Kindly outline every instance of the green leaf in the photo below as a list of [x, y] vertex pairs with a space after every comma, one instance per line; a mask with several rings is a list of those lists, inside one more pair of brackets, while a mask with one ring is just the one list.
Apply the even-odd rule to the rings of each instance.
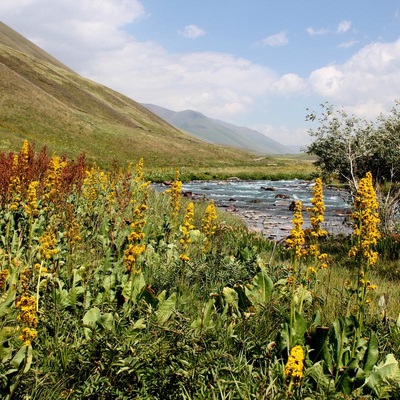
[[8, 294], [4, 300], [4, 295], [1, 299], [0, 310], [0, 318], [2, 318], [6, 315], [10, 313], [10, 307], [13, 303], [15, 299], [15, 290], [10, 290], [9, 289]]
[[225, 300], [225, 305], [224, 310], [222, 314], [225, 315], [227, 314], [229, 310], [237, 315], [240, 315], [240, 312], [238, 306], [239, 295], [235, 289], [228, 287], [224, 287], [222, 292], [224, 300]]
[[69, 291], [68, 293], [67, 300], [68, 305], [72, 307], [72, 308], [76, 308], [76, 307], [78, 303], [77, 301], [79, 296], [84, 293], [84, 288], [81, 286], [73, 286]]
[[292, 331], [293, 345], [300, 344], [304, 344], [305, 340], [305, 334], [307, 331], [307, 324], [305, 320], [301, 314], [297, 312], [295, 314], [294, 323], [292, 327]]
[[364, 368], [363, 368], [366, 374], [368, 375], [372, 369], [376, 364], [378, 360], [379, 356], [378, 341], [376, 337], [375, 333], [371, 332], [371, 334], [365, 356], [364, 357]]
[[145, 319], [143, 318], [141, 318], [135, 322], [132, 328], [134, 330], [141, 330], [146, 329]]
[[22, 346], [10, 362], [11, 367], [18, 370], [21, 364], [24, 360], [28, 350], [27, 346]]
[[203, 307], [202, 311], [201, 316], [194, 321], [191, 325], [191, 328], [194, 328], [194, 332], [196, 335], [199, 334], [203, 333], [209, 329], [211, 329], [215, 326], [212, 322], [212, 312], [214, 307], [215, 301], [214, 297], [213, 299], [209, 299], [205, 306]]
[[321, 361], [314, 363], [311, 367], [307, 368], [306, 371], [305, 376], [310, 378], [313, 379], [319, 389], [321, 389], [325, 391], [331, 386], [330, 383], [330, 379], [325, 375], [323, 366]]
[[245, 291], [246, 295], [253, 305], [256, 307], [260, 305], [265, 305], [268, 303], [273, 287], [273, 283], [270, 277], [269, 277], [263, 268], [253, 279], [251, 284], [246, 286]]
[[399, 382], [400, 380], [400, 371], [398, 362], [395, 358], [393, 354], [387, 354], [385, 361], [374, 367], [373, 368], [370, 374], [366, 379], [365, 384], [370, 388], [377, 394], [379, 398], [386, 397], [388, 396], [391, 388], [390, 381]]
[[26, 362], [23, 372], [24, 373], [28, 372], [29, 368], [30, 369], [33, 359], [33, 350], [31, 345], [30, 345], [27, 347]]
[[157, 317], [158, 323], [162, 325], [170, 318], [176, 306], [176, 299], [177, 301], [176, 293], [174, 293], [167, 299], [165, 299], [159, 302], [157, 311], [155, 313]]
[[141, 271], [140, 273], [130, 277], [124, 285], [123, 288], [122, 294], [127, 300], [131, 300], [133, 303], [137, 303], [139, 299], [139, 295], [141, 294], [142, 290], [146, 284], [143, 273]]
[[114, 318], [112, 314], [110, 313], [105, 313], [107, 314], [103, 314], [96, 322], [106, 330], [112, 332], [114, 329]]
[[95, 329], [96, 325], [96, 322], [100, 319], [101, 315], [100, 309], [97, 307], [93, 307], [86, 312], [83, 318], [83, 323], [84, 325], [93, 329]]

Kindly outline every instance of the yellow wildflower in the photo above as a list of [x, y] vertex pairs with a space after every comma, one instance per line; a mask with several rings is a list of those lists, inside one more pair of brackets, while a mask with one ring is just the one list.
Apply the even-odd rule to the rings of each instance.
[[56, 236], [52, 228], [50, 226], [46, 228], [46, 229], [42, 236], [39, 239], [40, 246], [39, 249], [41, 256], [46, 260], [48, 260], [55, 256], [58, 252], [58, 249], [56, 248], [58, 241]]
[[289, 238], [286, 239], [286, 243], [289, 248], [294, 250], [296, 258], [300, 258], [306, 254], [304, 249], [305, 243], [305, 238], [304, 231], [302, 228], [303, 222], [304, 224], [302, 213], [302, 202], [296, 200], [294, 210], [294, 215], [292, 220], [293, 226], [292, 230], [291, 230]]
[[215, 235], [217, 227], [216, 220], [217, 222], [217, 214], [216, 207], [213, 200], [211, 200], [205, 211], [202, 221], [202, 229], [206, 237], [206, 240], [203, 251], [206, 252], [209, 250], [211, 243], [211, 238]]
[[29, 346], [34, 339], [38, 336], [38, 332], [34, 329], [28, 328], [30, 327], [26, 327], [22, 329], [23, 334], [20, 336], [19, 335], [19, 339], [23, 341], [25, 346]]
[[184, 218], [183, 223], [180, 228], [182, 235], [180, 241], [180, 243], [182, 247], [182, 252], [180, 255], [180, 259], [184, 261], [188, 261], [190, 260], [189, 256], [185, 254], [186, 248], [187, 250], [188, 245], [191, 241], [190, 236], [190, 231], [194, 229], [193, 221], [194, 219], [194, 203], [190, 202], [187, 207], [186, 209], [186, 213]]
[[27, 195], [27, 204], [25, 205], [25, 209], [28, 216], [34, 217], [38, 215], [38, 207], [36, 191], [36, 187], [38, 186], [39, 182], [37, 181], [32, 181], [29, 185]]
[[175, 176], [175, 178], [171, 186], [171, 189], [165, 191], [166, 194], [170, 194], [170, 201], [172, 213], [172, 219], [176, 219], [181, 207], [181, 199], [182, 187], [182, 183], [179, 178], [180, 176], [180, 172], [181, 171], [177, 170]]
[[310, 218], [310, 222], [312, 227], [311, 235], [316, 238], [323, 237], [327, 235], [327, 231], [321, 228], [321, 225], [324, 221], [324, 217], [325, 207], [323, 197], [323, 189], [322, 182], [321, 178], [317, 178], [315, 182], [314, 189], [314, 196], [311, 200], [313, 207], [307, 209], [307, 211], [311, 212]]
[[304, 352], [302, 346], [298, 345], [292, 348], [287, 362], [284, 371], [285, 376], [289, 379], [289, 378], [293, 379], [295, 383], [300, 384], [301, 379], [304, 377], [303, 369], [304, 371]]
[[376, 245], [380, 235], [378, 228], [380, 220], [378, 216], [378, 203], [372, 180], [372, 175], [369, 171], [365, 177], [360, 180], [354, 205], [354, 211], [350, 216], [354, 223], [353, 235], [356, 237], [357, 243], [350, 249], [349, 254], [350, 257], [362, 256], [366, 261], [367, 259], [369, 265], [374, 265], [377, 261], [378, 253], [372, 249]]
[[37, 303], [36, 298], [28, 294], [29, 284], [31, 274], [31, 270], [27, 267], [20, 273], [20, 285], [22, 294], [16, 299], [15, 303], [15, 307], [20, 310], [17, 320], [21, 322], [24, 326], [23, 333], [19, 338], [23, 341], [25, 346], [29, 346], [33, 340], [37, 337], [37, 332], [35, 329], [38, 323], [37, 310]]
[[124, 253], [124, 261], [128, 272], [136, 273], [136, 263], [139, 256], [144, 253], [146, 246], [144, 243], [140, 243], [145, 239], [144, 229], [146, 224], [145, 213], [148, 210], [147, 201], [149, 194], [147, 189], [149, 182], [144, 183], [142, 182], [143, 176], [143, 159], [141, 159], [136, 167], [137, 171], [137, 175], [134, 180], [136, 188], [132, 195], [131, 203], [133, 203], [134, 207], [132, 215], [134, 219], [130, 225], [131, 231], [128, 237], [128, 241], [129, 243]]
[[54, 155], [50, 160], [48, 169], [46, 173], [46, 177], [44, 185], [45, 186], [44, 190], [43, 201], [47, 206], [50, 203], [57, 204], [57, 199], [59, 198], [62, 187], [62, 172], [66, 165], [66, 161], [60, 161], [62, 160], [58, 157]]
[[21, 204], [22, 192], [21, 181], [19, 175], [19, 158], [16, 153], [13, 158], [12, 174], [10, 178], [10, 182], [8, 190], [12, 195], [12, 199], [10, 205], [10, 210], [15, 211], [19, 208], [20, 202]]
[[9, 274], [9, 270], [7, 269], [0, 271], [0, 289], [4, 288], [7, 280], [8, 280]]
[[27, 171], [29, 164], [29, 144], [28, 140], [24, 140], [23, 145], [19, 154], [19, 166], [20, 172], [22, 179], [24, 179], [26, 171]]

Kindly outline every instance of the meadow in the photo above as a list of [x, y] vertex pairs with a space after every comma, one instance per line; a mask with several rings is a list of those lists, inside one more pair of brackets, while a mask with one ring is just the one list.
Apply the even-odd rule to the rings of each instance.
[[[369, 173], [361, 180], [352, 215], [354, 233], [349, 237], [333, 237], [321, 227], [324, 217], [323, 182], [317, 177], [311, 209], [304, 210], [300, 202], [296, 204], [291, 235], [285, 243], [277, 244], [247, 230], [242, 221], [217, 209], [212, 201], [191, 202], [180, 195], [185, 170], [174, 171], [170, 188], [164, 195], [152, 191], [148, 179], [152, 174], [163, 180], [172, 171], [146, 170], [143, 158], [134, 165], [114, 165], [105, 170], [87, 162], [84, 155], [71, 160], [41, 151], [37, 153], [26, 140], [18, 153], [0, 154], [0, 392], [3, 399], [347, 399], [400, 398], [400, 326], [398, 236], [380, 234], [376, 197]], [[304, 231], [302, 221], [304, 212], [310, 213], [312, 228]], [[211, 175], [218, 173], [205, 169]]]

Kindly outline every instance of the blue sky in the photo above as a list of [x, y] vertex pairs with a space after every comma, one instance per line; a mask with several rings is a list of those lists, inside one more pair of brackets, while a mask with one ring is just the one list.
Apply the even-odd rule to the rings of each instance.
[[319, 111], [319, 104], [327, 101], [361, 117], [373, 119], [381, 112], [388, 112], [400, 96], [400, 2], [392, 0], [301, 1], [296, 0], [14, 0], [2, 0], [0, 4], [1, 20], [37, 44], [82, 75], [119, 91], [140, 102], [151, 103], [177, 111], [188, 109], [199, 111], [210, 117], [255, 129], [284, 144], [307, 144], [310, 140], [307, 130], [316, 127], [305, 121], [306, 109]]

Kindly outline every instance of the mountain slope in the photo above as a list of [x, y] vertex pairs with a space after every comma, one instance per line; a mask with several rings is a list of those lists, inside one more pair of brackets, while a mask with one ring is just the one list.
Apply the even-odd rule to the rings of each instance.
[[19, 150], [24, 138], [35, 142], [37, 149], [45, 145], [52, 151], [73, 157], [84, 151], [90, 160], [94, 160], [101, 164], [108, 163], [116, 159], [123, 163], [127, 161], [136, 161], [143, 156], [146, 165], [165, 166], [203, 165], [214, 159], [214, 165], [220, 165], [241, 162], [249, 158], [247, 154], [218, 146], [213, 146], [177, 129], [135, 101], [108, 88], [80, 76], [10, 28], [2, 24], [0, 30], [0, 151]]
[[234, 147], [261, 154], [283, 154], [294, 153], [291, 149], [257, 131], [247, 128], [238, 126], [219, 120], [209, 118], [199, 112], [188, 110], [177, 112], [152, 104], [142, 104], [147, 108], [167, 121], [172, 125], [194, 135], [200, 139], [213, 143]]

